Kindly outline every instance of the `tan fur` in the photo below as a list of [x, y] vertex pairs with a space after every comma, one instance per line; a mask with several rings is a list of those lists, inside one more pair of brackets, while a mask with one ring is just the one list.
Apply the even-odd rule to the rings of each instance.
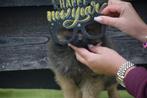
[[109, 98], [120, 98], [119, 91], [118, 93], [117, 86], [119, 85], [115, 84], [113, 85], [107, 89]]
[[56, 72], [56, 78], [57, 82], [60, 86], [63, 92], [64, 96], [64, 98], [82, 98], [82, 94], [80, 90], [76, 85], [73, 80], [67, 78], [63, 75], [59, 74], [61, 73]]
[[[83, 81], [81, 84], [81, 86], [79, 87], [75, 84], [73, 80], [68, 78], [63, 75], [61, 75], [61, 74], [57, 72], [55, 73], [57, 82], [60, 86], [63, 92], [64, 96], [64, 98], [99, 98], [98, 96], [103, 89], [104, 91], [105, 87], [103, 81], [94, 79], [95, 78], [89, 77], [88, 77], [84, 80]], [[120, 98], [117, 88], [117, 84], [115, 84], [105, 90], [109, 91], [108, 92], [109, 98]]]

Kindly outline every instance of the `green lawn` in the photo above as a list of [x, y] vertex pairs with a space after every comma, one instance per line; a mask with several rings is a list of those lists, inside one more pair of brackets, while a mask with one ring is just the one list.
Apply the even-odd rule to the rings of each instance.
[[[63, 98], [63, 95], [61, 91], [50, 90], [42, 89], [0, 89], [0, 98]], [[134, 98], [132, 97], [128, 94], [128, 93], [124, 91], [120, 91], [121, 98]], [[102, 92], [102, 95], [101, 93], [100, 98], [108, 98], [107, 94], [105, 93], [107, 92]]]

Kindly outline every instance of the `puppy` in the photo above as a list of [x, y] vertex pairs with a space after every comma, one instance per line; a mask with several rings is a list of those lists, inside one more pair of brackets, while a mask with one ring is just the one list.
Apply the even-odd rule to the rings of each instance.
[[[88, 49], [87, 45], [91, 44], [95, 45], [101, 42], [105, 43], [102, 45], [109, 47], [112, 45], [108, 44], [104, 35], [104, 28], [99, 24], [93, 21], [92, 22], [94, 14], [95, 13], [97, 13], [97, 10], [99, 6], [99, 3], [97, 3], [97, 0], [93, 1], [89, 0], [82, 0], [77, 2], [77, 5], [71, 1], [70, 5], [70, 0], [60, 0], [62, 1], [60, 2], [64, 1], [62, 4], [61, 2], [60, 7], [64, 9], [63, 10], [54, 12], [48, 12], [48, 20], [50, 24], [50, 33], [51, 39], [48, 46], [49, 46], [49, 58], [52, 64], [50, 66], [51, 70], [55, 73], [55, 77], [57, 82], [61, 88], [64, 94], [64, 98], [98, 98], [99, 95], [102, 90], [107, 90], [109, 98], [119, 98], [119, 95], [117, 89], [117, 83], [115, 79], [115, 77], [111, 77], [102, 75], [99, 75], [90, 70], [88, 67], [77, 61], [73, 50], [67, 46], [69, 42], [74, 45], [79, 47], [83, 47]], [[81, 7], [82, 5], [88, 8], [85, 8], [85, 12]], [[68, 1], [68, 4], [66, 6], [62, 5], [66, 3], [65, 2], [66, 1]], [[68, 7], [69, 5], [68, 11], [65, 11], [66, 7]], [[87, 20], [85, 19], [89, 19], [90, 16], [91, 18], [92, 20]], [[72, 11], [72, 17], [70, 17], [71, 12], [70, 11]], [[63, 15], [64, 12], [68, 12], [64, 14], [66, 15]], [[74, 8], [72, 9], [70, 10], [70, 8]], [[88, 5], [83, 5], [86, 4]]]
[[[50, 65], [51, 70], [55, 73], [56, 78], [57, 82], [60, 86], [63, 91], [64, 95], [64, 98], [98, 98], [98, 94], [103, 90], [105, 89], [109, 92], [108, 93], [109, 98], [119, 98], [119, 95], [117, 89], [117, 84], [115, 80], [115, 77], [110, 77], [102, 75], [98, 75], [93, 72], [88, 68], [84, 65], [77, 61], [75, 55], [74, 56], [74, 51], [67, 46], [62, 46], [55, 43], [54, 42], [51, 37], [51, 39], [49, 43], [49, 59], [51, 60], [52, 64], [53, 65]], [[77, 39], [81, 39], [79, 41], [75, 40], [72, 42], [71, 43], [75, 45], [77, 45], [83, 47], [89, 44], [94, 44], [100, 42], [104, 42], [104, 38], [95, 40], [90, 40], [86, 42], [84, 36], [81, 36], [82, 33], [79, 32], [79, 35]], [[62, 31], [62, 35], [57, 35], [62, 39], [65, 34], [70, 32], [66, 32]], [[94, 24], [92, 29], [97, 29], [97, 26], [96, 28]], [[108, 45], [107, 45], [108, 47], [110, 46]], [[86, 46], [85, 48], [87, 48]], [[106, 44], [105, 45], [106, 47]]]

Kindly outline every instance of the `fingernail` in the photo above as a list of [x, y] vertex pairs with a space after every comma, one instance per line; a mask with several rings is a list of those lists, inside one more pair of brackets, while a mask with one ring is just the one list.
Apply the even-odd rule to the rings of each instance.
[[89, 49], [94, 47], [94, 45], [90, 44], [88, 46]]
[[69, 48], [71, 45], [72, 44], [68, 44]]
[[97, 46], [101, 46], [102, 44], [102, 42], [101, 42], [96, 45]]
[[98, 16], [99, 17], [94, 17], [94, 20], [100, 22], [102, 21], [102, 17]]
[[68, 46], [74, 50], [77, 48], [71, 44], [68, 44]]

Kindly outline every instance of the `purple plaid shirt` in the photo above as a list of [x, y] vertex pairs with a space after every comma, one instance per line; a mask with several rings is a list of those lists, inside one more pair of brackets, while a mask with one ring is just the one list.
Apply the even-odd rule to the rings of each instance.
[[124, 80], [126, 87], [126, 88], [130, 94], [137, 98], [147, 98], [147, 70], [145, 68], [141, 67], [137, 67], [133, 69], [132, 69], [127, 75]]

